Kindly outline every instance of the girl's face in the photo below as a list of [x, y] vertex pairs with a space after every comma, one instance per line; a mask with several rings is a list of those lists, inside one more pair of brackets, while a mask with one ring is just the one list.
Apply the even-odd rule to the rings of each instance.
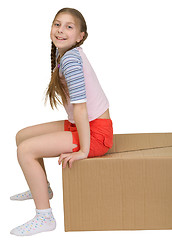
[[62, 13], [58, 14], [53, 23], [51, 29], [50, 37], [54, 44], [58, 49], [60, 55], [64, 54], [63, 53], [74, 45], [82, 40], [85, 33], [80, 31], [80, 27], [78, 22], [73, 16], [68, 13]]

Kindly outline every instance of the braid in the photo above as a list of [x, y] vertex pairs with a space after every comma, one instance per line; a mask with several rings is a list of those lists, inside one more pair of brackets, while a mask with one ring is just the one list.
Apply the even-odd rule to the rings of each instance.
[[55, 69], [56, 63], [56, 47], [52, 41], [51, 46], [51, 74], [52, 74], [54, 67]]
[[[45, 102], [47, 102], [47, 100], [48, 96], [50, 100], [50, 104], [53, 110], [55, 105], [56, 109], [57, 107], [57, 102], [62, 105], [67, 102], [67, 98], [66, 95], [68, 95], [69, 96], [67, 88], [67, 85], [60, 80], [59, 73], [59, 68], [57, 67], [60, 62], [60, 56], [59, 54], [56, 65], [56, 47], [52, 41], [51, 52], [51, 80], [50, 82], [46, 93]], [[62, 99], [62, 102], [59, 97], [59, 95]]]

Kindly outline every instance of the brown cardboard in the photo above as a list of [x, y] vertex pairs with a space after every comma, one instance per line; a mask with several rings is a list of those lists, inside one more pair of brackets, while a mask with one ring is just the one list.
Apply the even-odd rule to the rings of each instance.
[[91, 231], [114, 230], [172, 229], [172, 133], [142, 133], [140, 134], [114, 134], [114, 145], [110, 151], [117, 151], [104, 156], [95, 158], [89, 158], [74, 162], [71, 169], [67, 167], [62, 169], [63, 183], [63, 195], [65, 231]]
[[129, 151], [145, 149], [149, 149], [153, 148], [164, 147], [172, 146], [172, 133], [137, 133], [133, 134], [114, 134], [113, 139], [113, 143], [114, 141], [113, 147], [107, 152], [109, 153], [118, 152]]

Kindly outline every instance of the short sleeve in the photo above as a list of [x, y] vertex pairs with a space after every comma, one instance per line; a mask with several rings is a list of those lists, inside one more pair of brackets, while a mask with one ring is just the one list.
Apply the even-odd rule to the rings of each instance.
[[67, 83], [68, 88], [69, 92], [70, 99], [70, 103], [80, 103], [87, 102], [85, 84], [85, 82], [83, 70], [83, 66], [82, 59], [77, 49], [73, 49], [69, 51], [62, 57], [60, 66], [61, 64], [62, 73], [64, 76]]

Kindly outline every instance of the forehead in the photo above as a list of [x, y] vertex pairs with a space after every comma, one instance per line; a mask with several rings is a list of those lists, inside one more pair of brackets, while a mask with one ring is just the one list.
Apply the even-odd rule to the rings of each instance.
[[62, 21], [69, 22], [75, 24], [77, 24], [78, 23], [77, 18], [73, 16], [69, 13], [61, 13], [57, 15], [54, 21]]

